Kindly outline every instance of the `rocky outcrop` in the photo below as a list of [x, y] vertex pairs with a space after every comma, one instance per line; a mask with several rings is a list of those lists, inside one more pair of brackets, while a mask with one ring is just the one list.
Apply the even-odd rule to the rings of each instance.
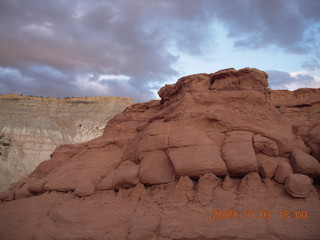
[[84, 142], [101, 136], [104, 128], [107, 121], [133, 103], [131, 98], [109, 97], [100, 97], [68, 98], [64, 99], [35, 97], [15, 95], [0, 95], [0, 190], [4, 190], [8, 188], [10, 184], [31, 173], [39, 163], [50, 158], [50, 155], [56, 147], [62, 144]]
[[[273, 103], [280, 113], [290, 124], [296, 137], [295, 141], [297, 146], [302, 150], [308, 153], [312, 152], [312, 155], [320, 161], [320, 109], [320, 99], [319, 97], [320, 93], [320, 89], [313, 89], [305, 88], [293, 91], [281, 90], [276, 90], [272, 91], [271, 98]], [[302, 142], [304, 142], [308, 147], [303, 146]]]
[[[167, 85], [159, 90], [160, 101], [155, 100], [133, 105], [109, 121], [102, 136], [87, 142], [74, 145], [63, 145], [56, 149], [50, 160], [43, 162], [27, 177], [19, 181], [8, 191], [0, 194], [0, 199], [4, 201], [0, 206], [0, 238], [49, 239], [238, 239], [318, 239], [320, 215], [315, 213], [320, 207], [318, 180], [320, 176], [317, 157], [307, 137], [311, 130], [303, 127], [297, 129], [298, 112], [288, 115], [281, 111], [293, 106], [283, 106], [276, 93], [268, 89], [267, 74], [257, 69], [246, 68], [241, 70], [227, 69], [211, 74], [198, 74], [180, 78], [176, 84]], [[302, 111], [302, 118], [308, 117], [307, 126], [320, 122], [319, 116], [315, 108]], [[17, 222], [24, 222], [17, 231]], [[290, 101], [291, 94], [283, 97]], [[26, 219], [36, 219], [32, 223]]]

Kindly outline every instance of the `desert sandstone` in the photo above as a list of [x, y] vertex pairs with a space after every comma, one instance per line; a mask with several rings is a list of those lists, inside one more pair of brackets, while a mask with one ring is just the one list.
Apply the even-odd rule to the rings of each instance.
[[109, 121], [102, 136], [82, 144], [68, 144], [58, 147], [48, 160], [42, 163], [27, 177], [13, 184], [9, 190], [0, 194], [0, 239], [152, 239], [156, 240], [185, 239], [320, 239], [320, 202], [319, 198], [320, 156], [320, 89], [300, 89], [292, 92], [281, 90], [273, 91], [268, 88], [267, 74], [257, 69], [247, 68], [241, 70], [227, 69], [210, 74], [198, 74], [180, 78], [176, 84], [167, 85], [159, 90], [160, 99], [132, 105]]

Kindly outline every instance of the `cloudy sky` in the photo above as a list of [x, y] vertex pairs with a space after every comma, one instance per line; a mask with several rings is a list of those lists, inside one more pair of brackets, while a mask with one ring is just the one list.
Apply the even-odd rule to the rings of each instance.
[[0, 93], [15, 93], [27, 95], [64, 97], [69, 96], [126, 96], [133, 97], [135, 101], [146, 101], [157, 97], [156, 93], [163, 84], [175, 82], [180, 76], [203, 72], [211, 73], [226, 68], [233, 67], [237, 69], [245, 67], [256, 67], [269, 73], [269, 84], [272, 89], [295, 89], [301, 87], [320, 87], [320, 0], [149, 0], [0, 0]]

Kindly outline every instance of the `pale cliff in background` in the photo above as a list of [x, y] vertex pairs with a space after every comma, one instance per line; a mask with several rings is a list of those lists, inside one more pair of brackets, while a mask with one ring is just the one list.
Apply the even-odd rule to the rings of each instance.
[[116, 97], [98, 97], [68, 98], [62, 99], [26, 96], [14, 95], [0, 95], [0, 191], [8, 188], [11, 183], [17, 181], [32, 172], [39, 163], [45, 160], [50, 159], [50, 155], [58, 145], [69, 143], [77, 143], [84, 142], [99, 137], [102, 133], [106, 123], [117, 114], [121, 112], [127, 107], [133, 104], [132, 98]]

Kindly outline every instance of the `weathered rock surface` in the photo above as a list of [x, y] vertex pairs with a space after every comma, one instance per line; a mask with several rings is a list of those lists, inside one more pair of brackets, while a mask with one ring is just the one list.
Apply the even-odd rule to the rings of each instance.
[[[311, 120], [305, 125], [299, 117], [298, 108], [293, 115], [281, 113], [282, 107], [291, 109], [292, 105], [285, 107], [280, 104], [290, 102], [291, 95], [280, 95], [268, 89], [267, 74], [257, 69], [246, 68], [241, 70], [227, 69], [211, 74], [198, 74], [180, 78], [176, 84], [166, 85], [158, 91], [161, 99], [133, 105], [109, 121], [102, 136], [88, 142], [74, 145], [63, 145], [54, 152], [51, 159], [42, 163], [27, 177], [14, 184], [9, 192], [0, 194], [0, 238], [7, 239], [174, 239], [318, 239], [320, 215], [315, 213], [320, 209], [319, 190], [315, 176], [314, 186], [310, 177], [303, 174], [292, 174], [290, 158], [294, 157], [296, 149], [311, 149], [311, 154], [316, 157], [310, 136], [313, 128], [309, 128], [309, 124], [318, 124], [320, 120], [317, 108], [302, 111], [301, 118]], [[308, 213], [308, 217], [302, 220], [295, 217], [295, 212], [302, 209]], [[284, 219], [279, 211], [290, 211], [290, 219]], [[308, 152], [301, 150], [304, 155], [313, 158]], [[306, 96], [303, 101], [312, 101]], [[294, 99], [295, 104], [301, 99]], [[310, 91], [317, 95], [318, 91]], [[303, 124], [299, 128], [296, 123]]]
[[54, 98], [32, 97], [16, 95], [0, 95], [0, 191], [8, 188], [10, 184], [31, 173], [39, 163], [50, 158], [50, 155], [56, 147], [62, 144], [84, 142], [101, 136], [104, 128], [107, 121], [133, 103], [131, 98], [111, 97], [93, 97], [60, 99]]
[[292, 174], [288, 176], [285, 181], [285, 188], [288, 193], [295, 197], [299, 198], [303, 198], [307, 197], [312, 188], [312, 181], [308, 176], [301, 174]]
[[259, 135], [255, 135], [254, 138], [254, 148], [256, 153], [260, 153], [260, 152], [270, 156], [278, 156], [279, 150], [277, 144], [273, 141], [269, 139]]
[[279, 183], [284, 183], [286, 178], [293, 173], [292, 166], [287, 162], [283, 162], [279, 163], [275, 173], [275, 180]]
[[320, 89], [315, 89], [306, 88], [293, 91], [283, 90], [276, 90], [272, 91], [271, 96], [271, 100], [280, 113], [292, 126], [294, 132], [298, 137], [302, 138], [304, 142], [312, 151], [312, 155], [320, 161], [320, 121], [319, 123], [320, 115], [320, 101], [319, 99]]
[[151, 152], [146, 152], [143, 156], [141, 160], [141, 164], [139, 173], [140, 181], [143, 183], [148, 185], [165, 183], [172, 182], [175, 180], [175, 172], [172, 164], [167, 155], [164, 151], [155, 151]]
[[252, 171], [258, 171], [258, 166], [254, 150], [252, 144], [252, 133], [244, 131], [234, 131], [227, 133], [226, 139], [222, 148], [222, 156], [225, 161], [231, 176], [243, 176], [248, 173]]
[[272, 178], [275, 174], [276, 168], [277, 170], [278, 165], [275, 161], [267, 159], [261, 162], [260, 170], [260, 174], [265, 178]]
[[320, 178], [320, 164], [315, 158], [308, 154], [298, 149], [295, 149], [292, 153], [290, 159], [291, 164], [295, 173], [302, 173], [308, 175]]

